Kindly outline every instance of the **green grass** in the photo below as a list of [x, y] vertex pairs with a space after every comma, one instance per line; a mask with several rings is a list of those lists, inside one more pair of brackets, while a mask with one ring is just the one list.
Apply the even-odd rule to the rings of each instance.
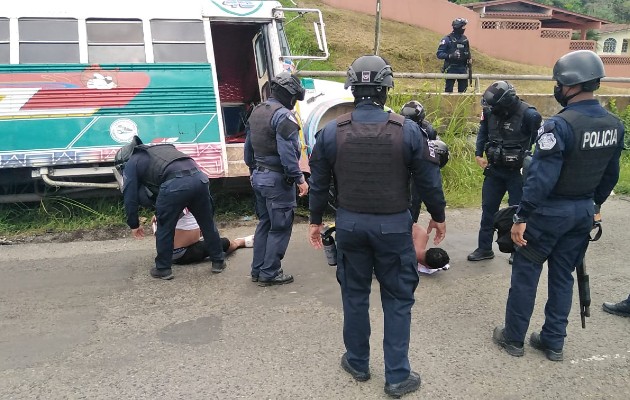
[[79, 229], [90, 229], [102, 227], [124, 225], [125, 220], [121, 199], [115, 198], [84, 200], [79, 201], [62, 197], [51, 197], [38, 203], [25, 204], [21, 203], [7, 204], [0, 204], [0, 236], [14, 236], [38, 234], [49, 232], [68, 231]]

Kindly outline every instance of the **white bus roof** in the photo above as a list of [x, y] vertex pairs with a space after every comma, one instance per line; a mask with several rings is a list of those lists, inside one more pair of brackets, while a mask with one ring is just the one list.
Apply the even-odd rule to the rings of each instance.
[[165, 0], [109, 0], [105, 2], [97, 2], [86, 0], [26, 0], [10, 1], [4, 0], [0, 12], [0, 18], [14, 17], [53, 18], [75, 18], [79, 19], [92, 18], [154, 18], [177, 19], [199, 19], [205, 17], [224, 19], [231, 18], [262, 19], [270, 20], [273, 16], [273, 9], [281, 7], [280, 3], [275, 1], [213, 0], [179, 0], [175, 1]]

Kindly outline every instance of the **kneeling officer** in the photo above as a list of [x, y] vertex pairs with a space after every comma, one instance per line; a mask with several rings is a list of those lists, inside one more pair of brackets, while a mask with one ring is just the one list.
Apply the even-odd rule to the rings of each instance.
[[219, 234], [213, 220], [214, 209], [209, 187], [209, 178], [198, 169], [196, 163], [187, 155], [179, 151], [172, 144], [144, 145], [136, 135], [131, 143], [120, 149], [116, 156], [117, 167], [123, 171], [123, 194], [127, 223], [136, 239], [144, 237], [144, 233], [139, 223], [138, 210], [140, 202], [138, 194], [141, 185], [147, 187], [155, 200], [157, 222], [156, 243], [157, 254], [154, 267], [149, 271], [152, 277], [166, 280], [173, 279], [171, 266], [175, 226], [183, 209], [188, 208], [198, 222], [212, 262], [212, 273], [218, 273], [224, 271], [225, 263]]

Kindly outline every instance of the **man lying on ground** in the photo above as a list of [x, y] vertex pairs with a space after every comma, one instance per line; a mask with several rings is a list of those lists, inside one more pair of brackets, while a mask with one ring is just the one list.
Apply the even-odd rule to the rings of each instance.
[[427, 248], [429, 237], [425, 228], [416, 223], [412, 227], [412, 237], [416, 253], [416, 257], [418, 261], [418, 271], [427, 274], [431, 274], [440, 270], [446, 270], [450, 268], [449, 263], [450, 259], [446, 251], [441, 248]]
[[[203, 238], [198, 224], [193, 215], [185, 208], [177, 223], [175, 232], [173, 253], [172, 260], [174, 264], [188, 264], [202, 261], [209, 256], [203, 243]], [[253, 235], [247, 237], [231, 240], [225, 237], [221, 237], [221, 242], [222, 248], [226, 255], [231, 253], [240, 248], [249, 247], [253, 247]], [[152, 220], [155, 231], [155, 215]]]

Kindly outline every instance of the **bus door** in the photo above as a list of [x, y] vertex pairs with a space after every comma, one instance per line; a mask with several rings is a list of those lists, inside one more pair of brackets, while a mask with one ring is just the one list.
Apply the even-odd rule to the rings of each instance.
[[255, 58], [256, 69], [258, 84], [261, 100], [265, 101], [271, 94], [269, 70], [268, 47], [266, 43], [265, 36], [262, 29], [253, 38], [252, 42]]

